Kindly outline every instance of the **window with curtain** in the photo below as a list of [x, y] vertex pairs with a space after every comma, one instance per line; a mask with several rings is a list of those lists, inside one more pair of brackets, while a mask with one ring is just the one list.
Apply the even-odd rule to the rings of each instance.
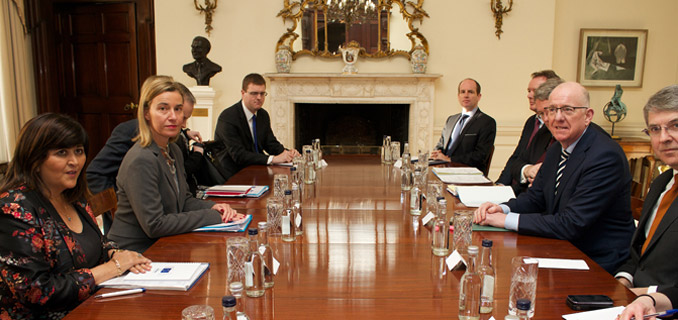
[[25, 122], [37, 114], [33, 75], [30, 46], [30, 39], [25, 25], [23, 1], [19, 0], [1, 1], [0, 10], [2, 27], [0, 29], [0, 140], [0, 163], [9, 161], [11, 157], [20, 128]]

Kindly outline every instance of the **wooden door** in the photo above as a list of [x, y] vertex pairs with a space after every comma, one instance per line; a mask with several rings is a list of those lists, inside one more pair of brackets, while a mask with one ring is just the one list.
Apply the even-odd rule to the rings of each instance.
[[59, 101], [61, 111], [75, 116], [90, 135], [90, 154], [94, 155], [105, 143], [112, 129], [119, 123], [132, 118], [134, 110], [129, 107], [139, 99], [139, 76], [137, 60], [137, 40], [135, 22], [135, 8], [133, 3], [115, 3], [113, 4], [55, 4], [55, 10], [57, 62], [58, 66], [57, 73], [61, 87]]
[[86, 129], [90, 137], [89, 160], [97, 154], [116, 125], [134, 117], [137, 110], [129, 108], [131, 103], [138, 103], [141, 83], [149, 76], [155, 74], [155, 58], [153, 0], [26, 0], [28, 17], [32, 36], [38, 105], [38, 112], [56, 112], [69, 114], [78, 120]]

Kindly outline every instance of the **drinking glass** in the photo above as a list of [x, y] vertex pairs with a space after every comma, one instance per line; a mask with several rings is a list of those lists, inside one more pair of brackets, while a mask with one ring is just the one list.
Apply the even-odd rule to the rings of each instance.
[[228, 275], [228, 282], [240, 282], [244, 283], [245, 279], [245, 265], [249, 249], [249, 243], [246, 237], [233, 237], [227, 239], [227, 253]]
[[512, 268], [508, 312], [512, 315], [516, 315], [518, 310], [516, 303], [518, 299], [527, 299], [531, 301], [529, 316], [533, 318], [534, 314], [536, 301], [536, 293], [538, 269], [538, 263], [537, 259], [532, 258], [525, 256], [517, 256], [512, 258]]
[[467, 210], [458, 210], [454, 212], [454, 233], [453, 231], [454, 248], [458, 251], [460, 255], [465, 256], [467, 248], [471, 244], [472, 236], [472, 229], [473, 211]]
[[392, 164], [393, 163], [392, 158], [392, 153], [390, 149], [391, 143], [391, 137], [389, 136], [385, 136], [384, 139], [383, 143], [384, 151], [383, 149], [384, 159], [384, 163], [388, 164]]
[[391, 142], [391, 158], [394, 163], [398, 160], [400, 159], [400, 142], [396, 141], [392, 141], [394, 142]]
[[214, 312], [213, 308], [208, 305], [192, 305], [182, 310], [182, 320], [215, 320]]
[[436, 179], [429, 181], [427, 186], [426, 197], [427, 211], [430, 212], [436, 213], [437, 203], [437, 198], [443, 196], [443, 186], [442, 182]]
[[283, 203], [282, 198], [272, 197], [267, 198], [267, 221], [269, 233], [269, 236], [281, 236], [281, 223], [282, 217]]
[[275, 174], [274, 177], [274, 197], [279, 198], [283, 198], [285, 190], [290, 189], [289, 184], [289, 179], [287, 174]]

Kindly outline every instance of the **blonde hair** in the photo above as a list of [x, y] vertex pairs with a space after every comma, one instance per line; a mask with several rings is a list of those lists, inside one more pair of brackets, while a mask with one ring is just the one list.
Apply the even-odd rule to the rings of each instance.
[[[150, 104], [153, 99], [164, 92], [176, 92], [180, 94], [183, 100], [184, 96], [179, 83], [174, 81], [171, 76], [155, 75], [147, 78], [142, 85], [139, 104], [137, 114], [139, 134], [132, 141], [137, 141], [138, 140], [142, 147], [148, 147], [153, 142], [151, 128], [144, 115], [150, 110]], [[173, 142], [178, 138], [172, 137], [169, 142]]]

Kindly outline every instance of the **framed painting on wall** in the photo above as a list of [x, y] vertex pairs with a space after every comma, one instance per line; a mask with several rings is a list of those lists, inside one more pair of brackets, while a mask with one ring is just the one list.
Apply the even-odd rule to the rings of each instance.
[[629, 30], [625, 29], [580, 29], [580, 43], [579, 47], [577, 79], [582, 85], [592, 87], [613, 87], [617, 84], [627, 87], [642, 87], [642, 83], [646, 49], [648, 31], [644, 29]]

